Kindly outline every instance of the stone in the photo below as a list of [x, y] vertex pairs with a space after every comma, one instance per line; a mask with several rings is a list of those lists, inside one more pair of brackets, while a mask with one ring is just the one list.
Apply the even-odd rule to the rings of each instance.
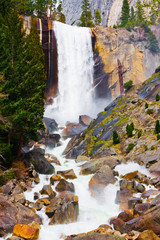
[[45, 152], [43, 149], [39, 148], [34, 148], [34, 149], [26, 154], [23, 155], [23, 160], [26, 166], [29, 167], [30, 167], [31, 163], [33, 165], [36, 171], [37, 172], [43, 174], [53, 174], [55, 170], [54, 171], [54, 167], [51, 165], [52, 164], [48, 162], [44, 156]]
[[45, 138], [45, 145], [50, 148], [54, 148], [59, 141], [60, 139], [60, 135], [58, 134], [53, 134], [55, 133], [51, 134], [51, 133], [46, 137]]
[[85, 126], [89, 126], [92, 120], [92, 118], [86, 115], [82, 115], [80, 116], [79, 117], [79, 122], [80, 124]]
[[129, 220], [133, 219], [133, 216], [130, 211], [124, 210], [126, 211], [121, 212], [118, 216], [118, 218], [124, 221], [125, 222], [129, 221]]
[[138, 214], [141, 215], [142, 214], [149, 209], [151, 205], [148, 203], [138, 203], [140, 204], [136, 204], [134, 208], [134, 214]]
[[157, 206], [156, 205], [160, 204], [160, 194], [158, 194], [151, 202], [152, 207], [153, 206]]
[[16, 226], [15, 224], [13, 231], [13, 235], [17, 235], [16, 236], [24, 238], [29, 240], [33, 240], [38, 239], [39, 235], [39, 229], [33, 226], [21, 224], [17, 224]]
[[138, 171], [133, 171], [135, 172], [131, 172], [124, 175], [123, 178], [129, 180], [133, 180], [136, 176], [138, 173]]
[[160, 240], [160, 238], [151, 230], [146, 230], [141, 233], [139, 235], [137, 239], [138, 240]]
[[145, 188], [143, 184], [139, 183], [138, 183], [136, 187], [137, 191], [141, 193], [143, 193], [145, 190]]
[[117, 217], [118, 218], [114, 218], [110, 220], [110, 224], [113, 224], [114, 229], [118, 231], [119, 231], [124, 224], [124, 221], [121, 219]]
[[47, 206], [51, 204], [51, 201], [49, 199], [45, 198], [40, 198], [42, 199], [39, 199], [35, 202], [37, 203], [41, 203], [45, 206]]
[[16, 181], [9, 181], [7, 184], [2, 187], [2, 193], [6, 195], [10, 195], [11, 194], [13, 189], [14, 189], [16, 185]]
[[118, 190], [116, 195], [116, 199], [115, 202], [120, 205], [121, 209], [123, 209], [123, 210], [128, 208], [128, 198], [132, 197], [132, 193], [131, 191], [127, 189], [122, 189], [124, 190]]
[[116, 180], [110, 167], [108, 166], [104, 166], [100, 168], [94, 175], [90, 180], [89, 183], [89, 188], [91, 192], [96, 193], [101, 192], [104, 188], [106, 186], [111, 183], [115, 183]]
[[37, 211], [39, 211], [43, 208], [43, 204], [41, 202], [37, 202], [33, 204], [33, 208]]
[[50, 182], [53, 186], [55, 181], [59, 181], [63, 178], [62, 177], [56, 174], [55, 174], [50, 177]]
[[90, 158], [86, 156], [80, 155], [75, 159], [75, 162], [78, 162], [76, 163], [86, 161], [90, 161]]
[[142, 200], [140, 198], [132, 197], [133, 198], [129, 198], [128, 201], [128, 208], [130, 209], [134, 208], [136, 204], [141, 203], [142, 203]]
[[45, 195], [45, 194], [49, 196], [49, 198], [54, 198], [56, 195], [57, 194], [53, 191], [51, 186], [49, 185], [44, 185], [41, 191], [40, 190], [40, 194]]
[[77, 178], [77, 177], [74, 172], [73, 169], [68, 169], [70, 170], [61, 171], [57, 171], [57, 175], [58, 174], [65, 178], [66, 179], [73, 179]]
[[39, 194], [40, 193], [36, 192], [34, 194], [34, 200], [35, 200], [39, 199]]
[[66, 191], [75, 192], [74, 184], [72, 183], [70, 183], [64, 179], [61, 179], [57, 185], [55, 189], [57, 189], [55, 190], [59, 192]]
[[120, 183], [120, 190], [128, 189], [129, 190], [132, 192], [135, 192], [136, 188], [135, 181], [129, 181], [125, 179], [121, 179], [123, 180], [120, 180], [119, 185]]
[[56, 224], [60, 224], [73, 222], [77, 220], [78, 215], [79, 211], [78, 204], [78, 197], [70, 194], [59, 195], [61, 196], [54, 198], [51, 202], [51, 204], [46, 207], [46, 213], [49, 218], [51, 218], [49, 224], [51, 225]]
[[141, 197], [144, 198], [148, 198], [152, 195], [158, 195], [159, 193], [159, 191], [153, 189], [149, 189], [151, 190], [148, 190], [143, 193], [142, 193]]
[[84, 131], [87, 127], [88, 126], [84, 126], [80, 124], [74, 123], [71, 123], [67, 124], [65, 129], [63, 130], [62, 135], [64, 137], [72, 137], [79, 134]]
[[43, 123], [44, 122], [46, 127], [47, 127], [48, 132], [51, 133], [58, 130], [58, 125], [55, 120], [50, 118], [44, 117], [43, 119]]

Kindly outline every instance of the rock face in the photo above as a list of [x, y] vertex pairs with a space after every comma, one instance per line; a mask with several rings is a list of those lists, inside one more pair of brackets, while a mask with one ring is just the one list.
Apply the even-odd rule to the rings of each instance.
[[[133, 80], [134, 84], [140, 83], [144, 81], [151, 76], [157, 67], [159, 66], [160, 58], [159, 54], [154, 54], [144, 46], [148, 44], [148, 41], [142, 29], [138, 28], [135, 29], [130, 32], [125, 29], [121, 28], [122, 29], [105, 28], [98, 25], [95, 30], [96, 40], [96, 50], [94, 54], [95, 63], [94, 70], [94, 84], [97, 85], [97, 95], [101, 97], [111, 97], [112, 99], [118, 96], [122, 93], [123, 89], [121, 87], [126, 81]], [[156, 26], [152, 26], [151, 29], [156, 36], [158, 41], [160, 41], [160, 25]], [[119, 77], [122, 76], [122, 79]]]

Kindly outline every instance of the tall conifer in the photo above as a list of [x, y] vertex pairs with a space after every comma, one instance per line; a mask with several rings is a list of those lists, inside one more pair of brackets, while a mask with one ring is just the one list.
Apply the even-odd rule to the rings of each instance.
[[129, 14], [130, 12], [128, 0], [123, 0], [122, 10], [121, 17], [121, 26], [124, 27], [125, 27], [128, 22], [129, 18]]
[[89, 0], [82, 0], [82, 4], [81, 9], [82, 7], [82, 13], [80, 19], [79, 19], [80, 21], [78, 25], [84, 27], [93, 27], [92, 16], [90, 8], [90, 5]]

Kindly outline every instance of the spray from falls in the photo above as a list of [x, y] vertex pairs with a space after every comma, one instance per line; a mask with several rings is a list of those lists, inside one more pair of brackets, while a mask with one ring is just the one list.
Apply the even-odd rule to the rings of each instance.
[[54, 118], [59, 124], [63, 124], [67, 122], [65, 121], [77, 122], [79, 115], [85, 114], [93, 116], [94, 112], [95, 99], [94, 95], [93, 86], [93, 68], [94, 64], [92, 47], [91, 34], [91, 29], [67, 25], [59, 22], [54, 22], [54, 30], [57, 42], [58, 58], [58, 96], [54, 99], [54, 103], [50, 106], [48, 106], [45, 112], [45, 116]]

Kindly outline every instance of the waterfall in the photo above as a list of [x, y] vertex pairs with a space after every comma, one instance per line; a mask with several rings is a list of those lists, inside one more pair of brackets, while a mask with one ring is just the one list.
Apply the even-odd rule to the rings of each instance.
[[74, 122], [78, 120], [79, 115], [85, 114], [93, 116], [94, 112], [94, 106], [95, 104], [93, 88], [93, 68], [94, 64], [92, 46], [91, 35], [91, 31], [89, 28], [85, 28], [67, 25], [59, 22], [54, 22], [54, 30], [57, 42], [58, 60], [58, 95], [51, 106], [48, 106], [45, 112], [45, 116], [54, 118], [61, 125], [66, 123], [66, 121]]

